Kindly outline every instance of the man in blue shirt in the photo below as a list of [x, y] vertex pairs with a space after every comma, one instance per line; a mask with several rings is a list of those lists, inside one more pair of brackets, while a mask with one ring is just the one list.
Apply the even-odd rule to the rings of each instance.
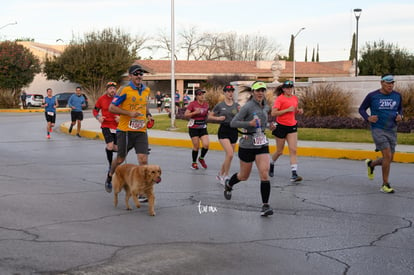
[[83, 119], [83, 114], [82, 107], [85, 107], [86, 105], [85, 99], [81, 92], [81, 87], [76, 87], [76, 93], [72, 95], [71, 96], [68, 101], [68, 105], [71, 110], [71, 124], [69, 129], [69, 133], [71, 133], [74, 125], [77, 124], [77, 132], [76, 136], [81, 137], [80, 135], [81, 127], [81, 122]]
[[45, 115], [47, 123], [47, 128], [46, 126], [47, 132], [47, 139], [50, 139], [50, 134], [53, 130], [54, 124], [55, 126], [56, 116], [56, 108], [58, 104], [56, 97], [52, 95], [53, 92], [51, 88], [47, 88], [47, 95], [43, 100], [42, 105], [45, 109]]
[[[397, 122], [402, 121], [403, 117], [402, 112], [402, 99], [401, 94], [393, 90], [394, 86], [394, 75], [386, 74], [381, 77], [381, 88], [368, 94], [359, 108], [359, 113], [370, 125], [372, 136], [376, 147], [376, 151], [381, 151], [383, 157], [375, 160], [366, 159], [366, 163], [368, 176], [370, 180], [374, 180], [374, 170], [375, 166], [382, 165], [382, 173], [383, 183], [380, 191], [386, 193], [394, 193], [394, 189], [390, 187], [389, 178], [390, 168], [394, 155], [397, 142]], [[370, 115], [365, 111], [369, 108], [370, 110]]]

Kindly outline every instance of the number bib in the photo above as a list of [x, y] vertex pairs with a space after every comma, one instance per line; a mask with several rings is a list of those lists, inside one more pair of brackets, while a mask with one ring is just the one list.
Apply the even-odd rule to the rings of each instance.
[[188, 123], [187, 122], [187, 127], [192, 127], [194, 124], [194, 119], [190, 119]]
[[267, 138], [263, 133], [261, 134], [253, 134], [253, 145], [258, 145], [256, 146], [264, 145], [268, 143]]
[[54, 116], [55, 113], [53, 112], [47, 112], [47, 115], [52, 116]]
[[138, 130], [144, 127], [145, 126], [145, 122], [146, 121], [142, 120], [131, 119], [129, 122], [128, 126], [129, 128], [134, 130]]

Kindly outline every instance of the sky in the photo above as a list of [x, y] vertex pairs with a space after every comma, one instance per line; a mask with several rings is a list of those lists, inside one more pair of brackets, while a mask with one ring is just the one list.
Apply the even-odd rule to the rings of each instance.
[[[308, 51], [308, 61], [310, 61], [313, 49], [319, 48], [319, 61], [348, 60], [352, 41], [352, 36], [356, 31], [356, 19], [352, 9], [358, 8], [362, 9], [358, 31], [358, 47], [361, 51], [366, 44], [382, 40], [393, 44], [414, 54], [414, 0], [385, 1], [381, 0], [348, 1], [330, 0], [292, 0], [288, 1], [270, 0], [211, 0], [207, 1], [187, 0], [38, 0], [15, 0], [2, 3], [0, 13], [0, 40], [12, 40], [22, 38], [33, 38], [36, 42], [50, 44], [68, 44], [73, 37], [82, 37], [86, 33], [93, 31], [100, 31], [107, 27], [118, 28], [132, 35], [154, 36], [162, 32], [171, 34], [171, 4], [174, 3], [174, 22], [176, 37], [179, 32], [194, 26], [201, 32], [212, 32], [216, 33], [235, 32], [240, 35], [264, 36], [277, 45], [281, 55], [288, 55], [291, 35], [296, 35], [301, 28], [306, 28], [295, 37], [295, 61], [305, 61], [306, 47]], [[142, 53], [143, 58], [150, 55], [157, 57], [157, 53]]]

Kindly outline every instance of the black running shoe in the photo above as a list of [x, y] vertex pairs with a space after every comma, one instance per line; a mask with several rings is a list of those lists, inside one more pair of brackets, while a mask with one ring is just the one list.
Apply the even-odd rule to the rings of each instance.
[[270, 177], [273, 177], [274, 175], [274, 164], [272, 163], [270, 163], [269, 174]]
[[232, 196], [231, 191], [232, 193], [232, 188], [229, 184], [229, 179], [226, 179], [224, 186], [225, 190], [224, 191], [224, 195], [225, 199], [230, 200]]
[[73, 124], [71, 124], [69, 128], [68, 132], [71, 133], [73, 128]]
[[292, 182], [300, 183], [298, 182], [302, 181], [303, 178], [301, 176], [297, 175], [297, 173], [298, 172], [294, 171], [293, 170], [292, 175], [290, 179], [291, 183]]
[[267, 217], [268, 216], [273, 215], [273, 210], [268, 204], [264, 204], [262, 207], [261, 214], [261, 216]]
[[112, 189], [112, 178], [108, 173], [107, 178], [105, 182], [105, 188], [106, 192], [111, 193]]

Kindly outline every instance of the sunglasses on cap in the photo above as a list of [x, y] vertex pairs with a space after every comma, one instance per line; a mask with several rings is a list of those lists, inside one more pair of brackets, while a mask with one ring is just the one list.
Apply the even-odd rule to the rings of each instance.
[[117, 86], [117, 83], [115, 82], [109, 82], [105, 85], [108, 86]]
[[143, 72], [141, 71], [136, 71], [132, 73], [132, 75], [137, 76], [143, 76]]

